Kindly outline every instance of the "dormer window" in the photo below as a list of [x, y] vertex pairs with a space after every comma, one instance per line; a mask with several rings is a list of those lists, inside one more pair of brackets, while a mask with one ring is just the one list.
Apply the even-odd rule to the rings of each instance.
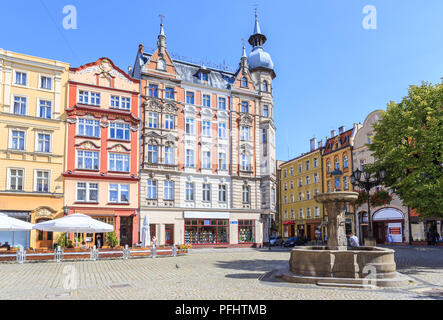
[[248, 87], [248, 81], [246, 77], [243, 77], [241, 80], [241, 87], [246, 88]]
[[160, 70], [166, 70], [166, 64], [164, 60], [163, 59], [159, 59], [157, 64], [157, 68]]
[[208, 73], [203, 71], [201, 71], [198, 73], [198, 77], [201, 81], [208, 82]]

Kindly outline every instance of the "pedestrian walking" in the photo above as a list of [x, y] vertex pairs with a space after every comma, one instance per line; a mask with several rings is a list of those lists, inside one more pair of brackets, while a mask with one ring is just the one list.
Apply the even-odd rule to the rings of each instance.
[[152, 241], [154, 247], [158, 246], [157, 245], [157, 240], [156, 236], [153, 236]]
[[359, 241], [358, 237], [354, 235], [351, 232], [349, 235], [350, 245], [353, 247], [359, 247]]

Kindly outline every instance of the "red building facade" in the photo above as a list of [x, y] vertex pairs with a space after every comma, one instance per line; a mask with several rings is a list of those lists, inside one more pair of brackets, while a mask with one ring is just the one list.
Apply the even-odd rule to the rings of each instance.
[[[131, 245], [138, 242], [138, 227], [139, 223], [138, 208], [139, 178], [138, 170], [139, 138], [140, 121], [139, 116], [139, 81], [132, 78], [117, 67], [108, 58], [101, 58], [95, 62], [76, 68], [71, 68], [69, 76], [69, 93], [67, 113], [67, 123], [66, 168], [64, 175], [66, 192], [65, 203], [65, 214], [80, 213], [89, 215], [94, 218], [113, 225], [120, 245]], [[89, 246], [106, 243], [104, 234], [85, 234], [80, 236]]]

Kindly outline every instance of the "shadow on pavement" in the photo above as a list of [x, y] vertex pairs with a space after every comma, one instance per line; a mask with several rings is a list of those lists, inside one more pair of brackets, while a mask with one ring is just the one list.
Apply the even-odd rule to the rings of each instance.
[[261, 273], [239, 273], [237, 274], [228, 274], [224, 276], [228, 278], [241, 279], [257, 279], [264, 275]]
[[257, 259], [253, 260], [245, 260], [223, 261], [218, 261], [216, 264], [217, 267], [228, 269], [255, 271], [267, 272], [279, 268], [288, 264], [289, 259], [281, 260], [272, 260]]

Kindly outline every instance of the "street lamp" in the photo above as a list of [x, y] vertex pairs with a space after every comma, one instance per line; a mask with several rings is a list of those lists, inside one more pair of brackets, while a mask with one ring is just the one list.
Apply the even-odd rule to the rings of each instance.
[[[370, 209], [370, 196], [369, 191], [374, 187], [380, 185], [381, 181], [386, 177], [386, 170], [382, 167], [377, 174], [372, 175], [370, 172], [366, 171], [363, 172], [363, 178], [362, 175], [362, 171], [358, 169], [353, 172], [351, 176], [351, 182], [353, 186], [357, 186], [362, 189], [366, 191], [367, 195], [368, 215], [368, 239], [373, 240], [372, 219]], [[373, 175], [374, 179], [370, 180]]]

